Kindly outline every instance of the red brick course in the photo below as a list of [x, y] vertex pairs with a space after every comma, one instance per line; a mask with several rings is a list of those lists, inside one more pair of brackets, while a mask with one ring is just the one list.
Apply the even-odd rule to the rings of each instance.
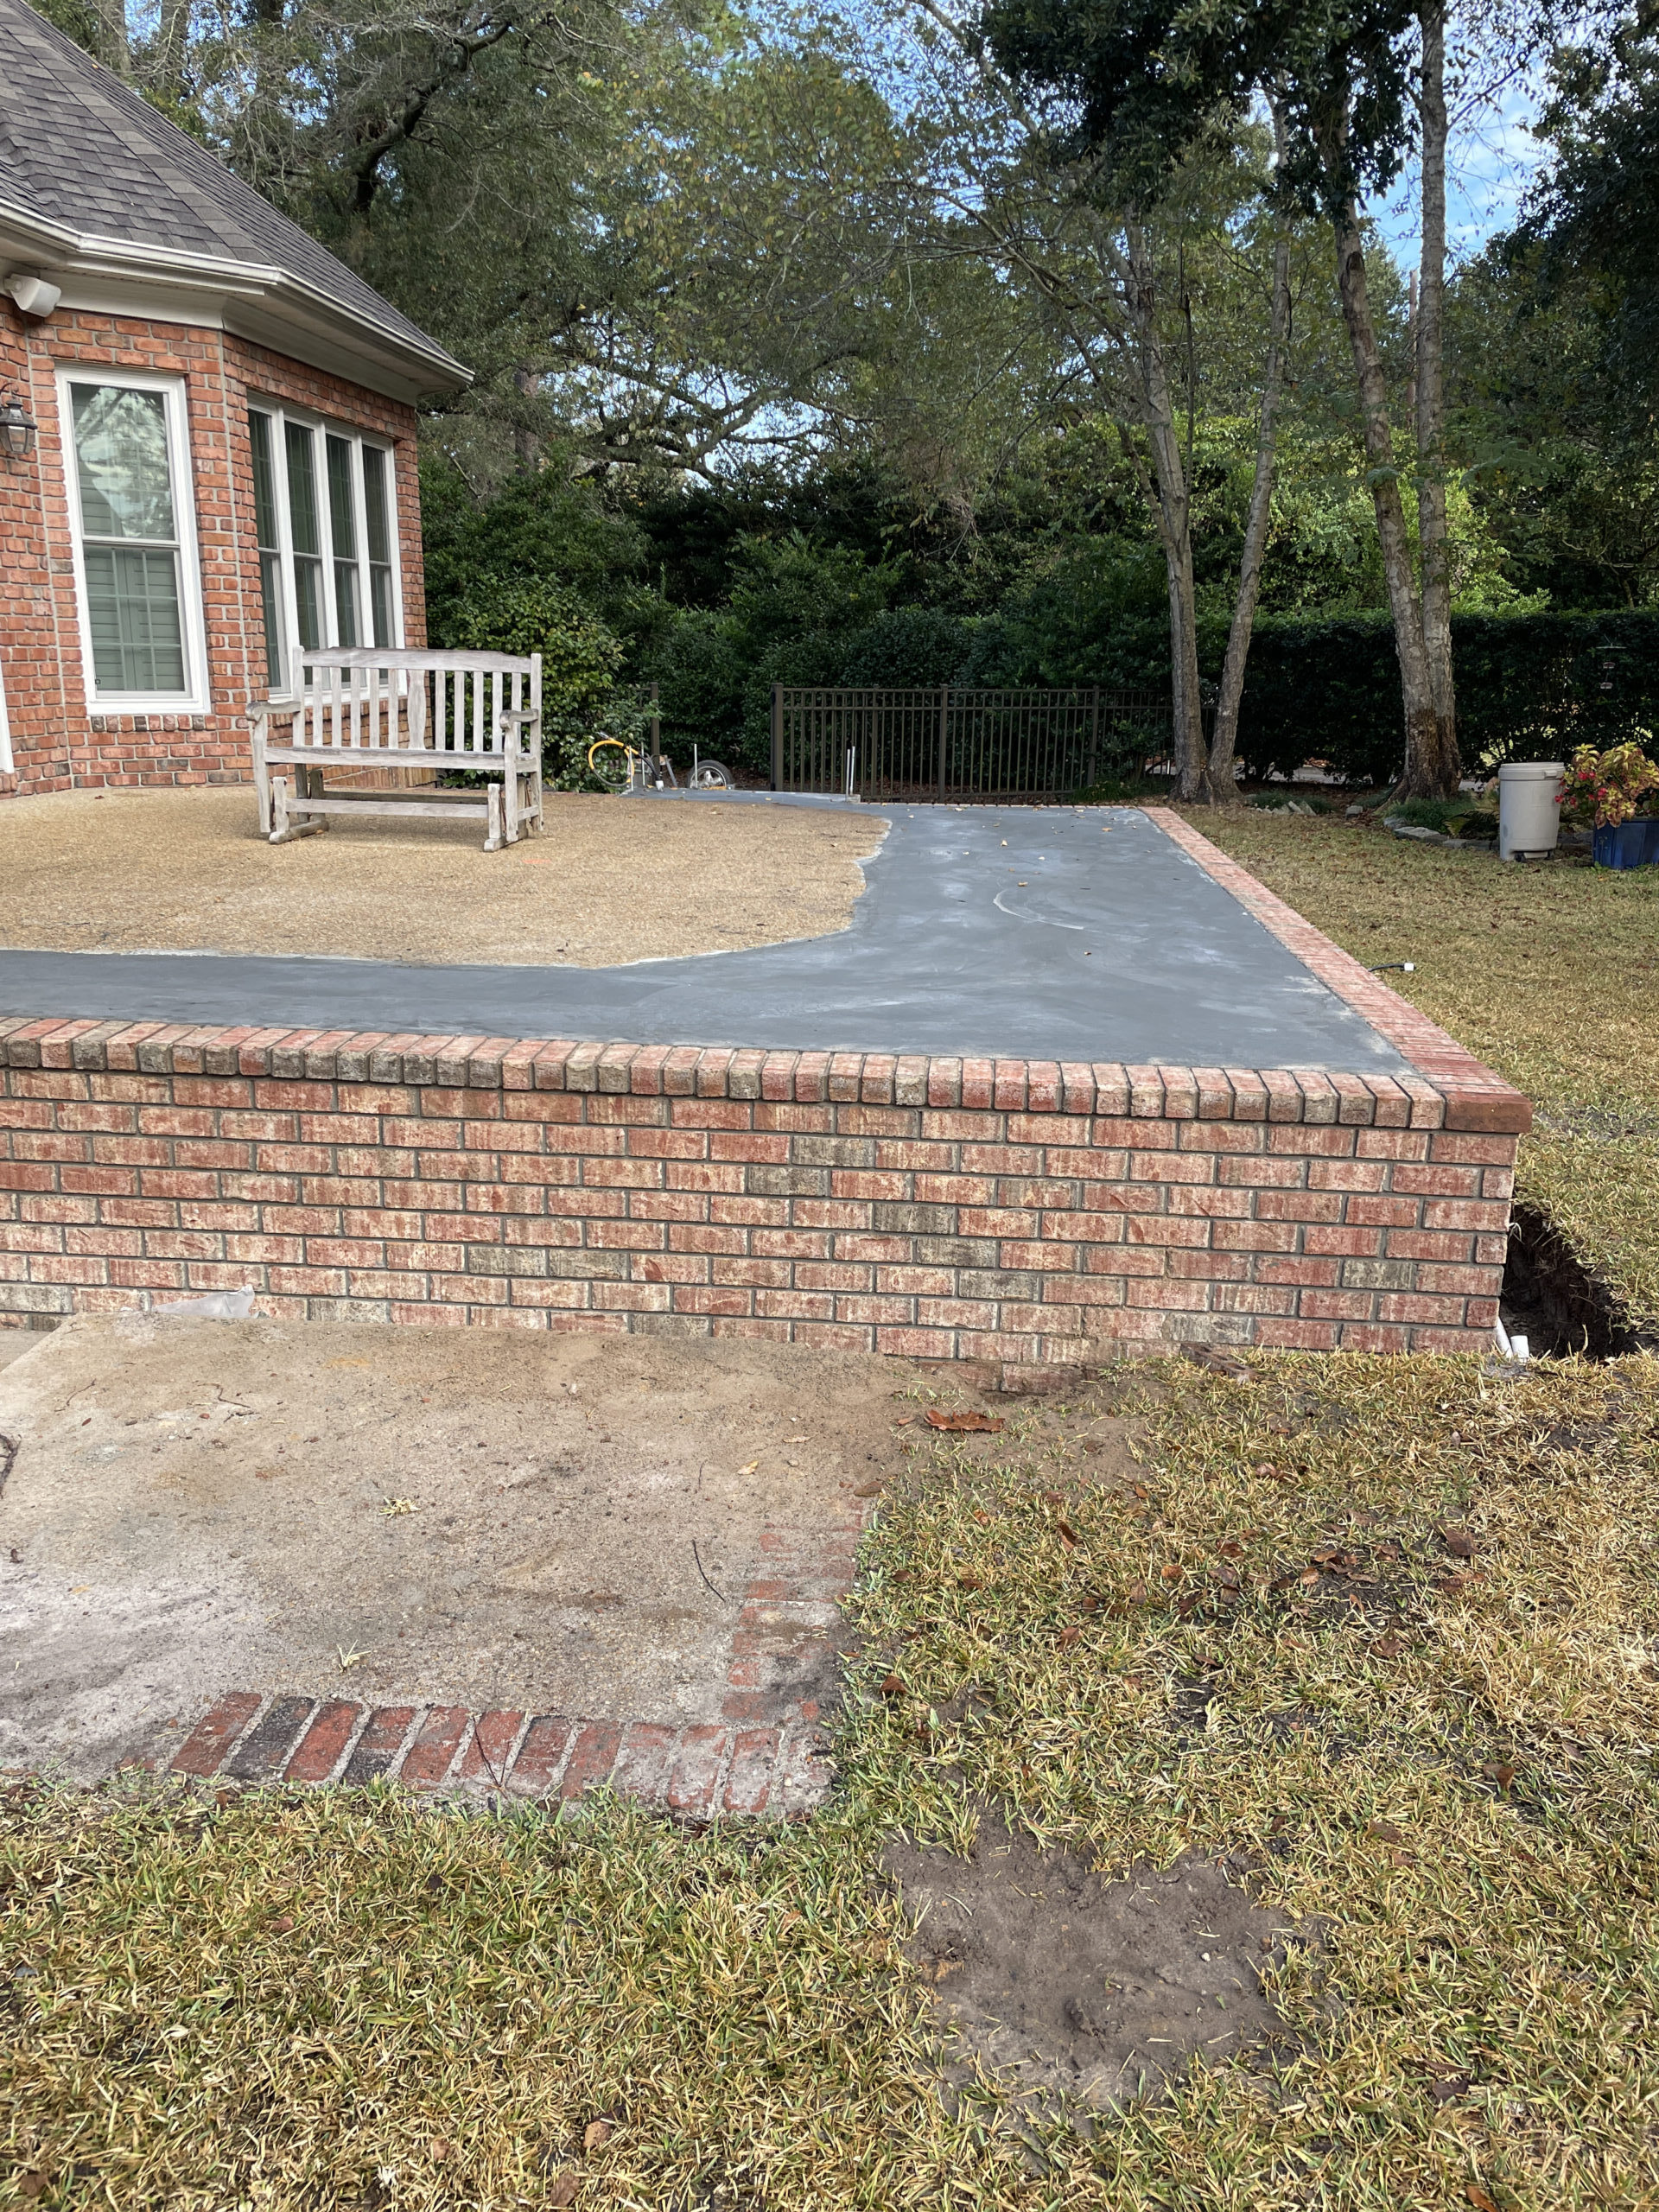
[[1473, 1350], [1485, 1343], [1501, 1278], [1516, 1142], [1526, 1102], [1442, 1052], [1443, 1080], [1071, 1064], [1063, 1070], [913, 1056], [798, 1053], [10, 1019], [0, 1022], [0, 1318], [26, 1320], [252, 1283], [264, 1311], [296, 1316], [756, 1337], [926, 1357], [1065, 1362], [1182, 1343]]
[[[382, 1778], [416, 1792], [572, 1803], [601, 1785], [691, 1821], [727, 1815], [791, 1817], [810, 1811], [827, 1794], [832, 1774], [820, 1735], [801, 1719], [766, 1728], [571, 1720], [493, 1710], [473, 1716], [456, 1707], [383, 1708], [242, 1692], [220, 1699], [202, 1717], [167, 1772], [185, 1778], [257, 1784], [355, 1784]], [[418, 1754], [431, 1745], [448, 1745], [442, 1764]]]
[[[14, 771], [0, 774], [0, 795], [105, 785], [245, 782], [251, 773], [246, 702], [267, 688], [247, 412], [251, 396], [288, 402], [386, 442], [391, 446], [406, 644], [425, 640], [416, 445], [417, 418], [411, 407], [213, 328], [60, 308], [45, 323], [29, 322], [0, 295], [0, 387], [16, 386], [40, 428], [33, 457], [0, 467], [0, 576], [6, 607], [0, 667], [9, 710]], [[207, 710], [145, 714], [93, 712], [82, 661], [72, 543], [72, 488], [65, 472], [55, 379], [59, 368], [79, 366], [153, 372], [182, 379], [189, 435], [210, 695]]]

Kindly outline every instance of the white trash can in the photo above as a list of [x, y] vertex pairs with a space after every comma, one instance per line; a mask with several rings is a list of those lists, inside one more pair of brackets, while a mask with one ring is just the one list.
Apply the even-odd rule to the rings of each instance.
[[1556, 762], [1505, 763], [1499, 768], [1499, 859], [1505, 861], [1545, 856], [1554, 850], [1559, 842], [1563, 765]]

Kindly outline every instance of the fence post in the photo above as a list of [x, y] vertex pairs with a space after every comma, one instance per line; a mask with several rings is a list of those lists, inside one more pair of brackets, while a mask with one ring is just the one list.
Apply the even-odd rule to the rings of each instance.
[[660, 735], [659, 683], [654, 681], [649, 684], [651, 748], [654, 764], [660, 773], [662, 752]]
[[949, 687], [943, 687], [940, 693], [938, 766], [938, 798], [941, 803], [945, 799], [947, 760], [949, 704], [950, 695]]
[[774, 683], [771, 690], [770, 731], [771, 734], [771, 788], [775, 791], [783, 789], [782, 686]]
[[1096, 684], [1091, 690], [1089, 766], [1086, 787], [1092, 790], [1097, 780], [1097, 770], [1100, 687]]

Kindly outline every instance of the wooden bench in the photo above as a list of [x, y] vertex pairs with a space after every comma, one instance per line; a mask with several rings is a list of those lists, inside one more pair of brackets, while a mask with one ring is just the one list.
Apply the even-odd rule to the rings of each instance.
[[[261, 833], [276, 844], [326, 830], [331, 815], [482, 816], [486, 851], [498, 850], [543, 826], [541, 658], [377, 647], [309, 651], [295, 645], [289, 655], [294, 689], [249, 702]], [[434, 782], [398, 788], [348, 787], [326, 781], [330, 771], [389, 770], [463, 774], [489, 780], [480, 787], [441, 788]], [[271, 772], [273, 765], [293, 767], [293, 778]]]

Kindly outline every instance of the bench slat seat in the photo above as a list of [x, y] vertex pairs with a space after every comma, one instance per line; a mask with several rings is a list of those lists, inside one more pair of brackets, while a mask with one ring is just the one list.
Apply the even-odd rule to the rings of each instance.
[[[384, 647], [311, 650], [294, 645], [288, 655], [294, 688], [249, 702], [261, 832], [275, 843], [326, 830], [329, 816], [341, 814], [480, 815], [486, 821], [485, 850], [497, 850], [543, 827], [541, 658]], [[461, 773], [492, 779], [478, 787], [442, 790], [428, 783], [401, 790], [328, 785], [329, 769], [346, 772], [392, 769], [424, 773]], [[294, 768], [293, 779], [271, 773], [273, 765]]]

